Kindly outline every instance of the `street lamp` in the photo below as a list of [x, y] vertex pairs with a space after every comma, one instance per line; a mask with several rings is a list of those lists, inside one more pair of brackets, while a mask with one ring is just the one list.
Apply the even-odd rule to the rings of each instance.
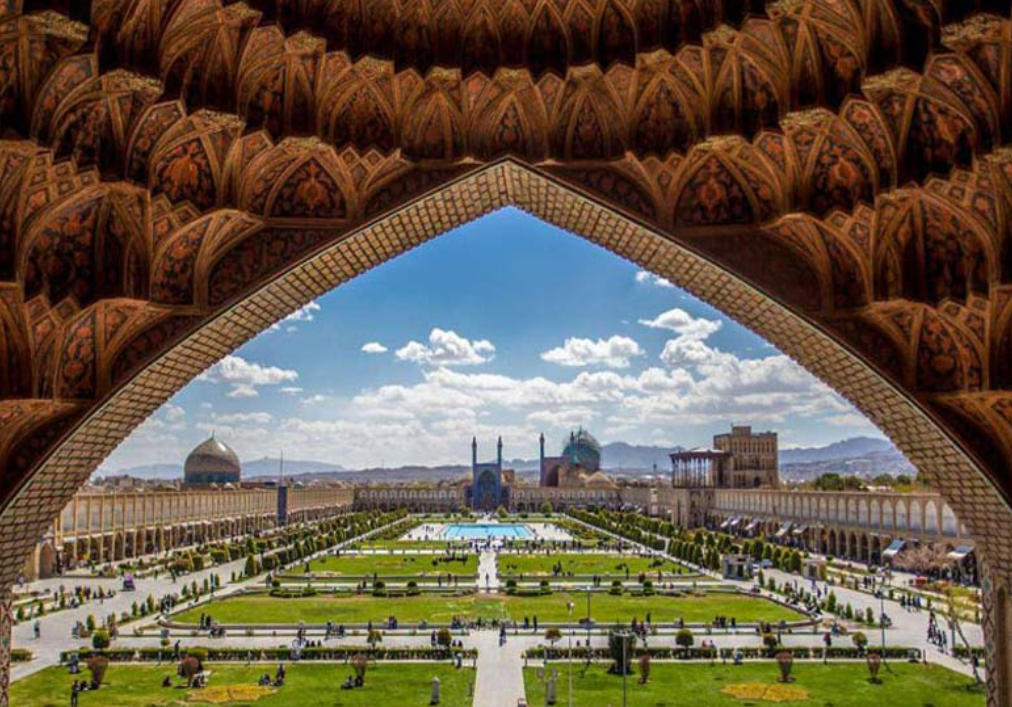
[[572, 617], [574, 609], [574, 602], [568, 602], [567, 607], [570, 620], [568, 640], [569, 646], [569, 663], [568, 667], [569, 691], [569, 707], [573, 707], [573, 689], [572, 642], [573, 632], [572, 621]]
[[886, 658], [885, 631], [884, 597], [885, 593], [882, 587], [877, 590], [876, 595], [880, 602], [880, 618], [879, 616], [881, 635], [882, 661], [885, 662]]

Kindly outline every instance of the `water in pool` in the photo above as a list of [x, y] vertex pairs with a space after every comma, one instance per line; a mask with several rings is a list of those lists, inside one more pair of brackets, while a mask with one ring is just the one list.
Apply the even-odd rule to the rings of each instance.
[[449, 539], [483, 540], [494, 539], [526, 539], [534, 536], [529, 527], [523, 524], [511, 523], [492, 523], [488, 524], [474, 523], [463, 524], [459, 523], [451, 523], [446, 526], [442, 537]]

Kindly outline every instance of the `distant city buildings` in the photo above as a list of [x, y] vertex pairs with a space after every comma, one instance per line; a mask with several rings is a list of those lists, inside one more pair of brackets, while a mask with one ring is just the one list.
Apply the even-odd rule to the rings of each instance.
[[775, 432], [753, 433], [750, 426], [732, 426], [731, 432], [714, 435], [712, 448], [696, 448], [672, 453], [672, 486], [679, 488], [779, 488], [778, 438]]

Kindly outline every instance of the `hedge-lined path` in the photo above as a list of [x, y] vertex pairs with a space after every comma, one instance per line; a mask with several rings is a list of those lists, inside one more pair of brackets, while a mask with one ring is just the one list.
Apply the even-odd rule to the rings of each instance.
[[478, 570], [477, 584], [479, 591], [487, 591], [494, 592], [498, 590], [499, 586], [499, 578], [497, 568], [496, 552], [492, 550], [486, 549], [481, 551]]
[[517, 637], [509, 637], [504, 645], [500, 646], [498, 631], [480, 631], [473, 634], [470, 641], [465, 641], [465, 646], [478, 648], [476, 685], [473, 706], [478, 707], [516, 707], [519, 698], [524, 697], [523, 654], [528, 647], [532, 647], [539, 642], [531, 637], [524, 639]]
[[[11, 681], [16, 680], [59, 662], [60, 652], [88, 643], [72, 639], [71, 631], [78, 622], [84, 623], [90, 613], [100, 625], [103, 618], [115, 612], [117, 619], [122, 612], [130, 612], [134, 602], [141, 604], [151, 594], [157, 602], [163, 595], [181, 592], [182, 587], [196, 581], [201, 588], [204, 580], [217, 573], [223, 585], [211, 595], [202, 595], [198, 601], [187, 601], [176, 604], [179, 609], [201, 605], [215, 598], [220, 598], [239, 592], [244, 588], [263, 584], [265, 574], [232, 584], [228, 582], [233, 572], [238, 576], [244, 570], [246, 558], [242, 558], [181, 576], [174, 583], [169, 572], [159, 573], [158, 578], [142, 577], [135, 580], [136, 591], [128, 592], [121, 591], [122, 579], [108, 580], [117, 591], [114, 597], [100, 601], [92, 600], [75, 609], [66, 609], [40, 617], [41, 638], [34, 638], [34, 619], [20, 622], [12, 628], [12, 647], [29, 649], [33, 654], [33, 660], [26, 663], [16, 663], [11, 665]], [[47, 588], [63, 584], [69, 592], [75, 584], [81, 585], [94, 584], [79, 577], [45, 579]], [[315, 557], [346, 546], [379, 532], [399, 521], [395, 520], [356, 538], [349, 539], [310, 557]], [[120, 637], [114, 645], [131, 635], [134, 625], [155, 620], [154, 616], [150, 616], [120, 626]], [[142, 645], [158, 645], [158, 638], [153, 641]]]

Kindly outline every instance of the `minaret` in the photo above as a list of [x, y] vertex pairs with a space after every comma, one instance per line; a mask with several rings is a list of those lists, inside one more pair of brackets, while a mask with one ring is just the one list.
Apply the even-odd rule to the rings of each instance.
[[472, 437], [472, 471], [476, 470], [477, 464], [477, 446], [476, 437]]
[[539, 438], [540, 448], [540, 454], [539, 458], [540, 462], [539, 466], [540, 472], [540, 486], [545, 487], [545, 477], [546, 473], [545, 464], [545, 437], [542, 431]]
[[503, 445], [501, 435], [497, 442], [497, 461], [500, 472], [502, 468], [502, 451]]

